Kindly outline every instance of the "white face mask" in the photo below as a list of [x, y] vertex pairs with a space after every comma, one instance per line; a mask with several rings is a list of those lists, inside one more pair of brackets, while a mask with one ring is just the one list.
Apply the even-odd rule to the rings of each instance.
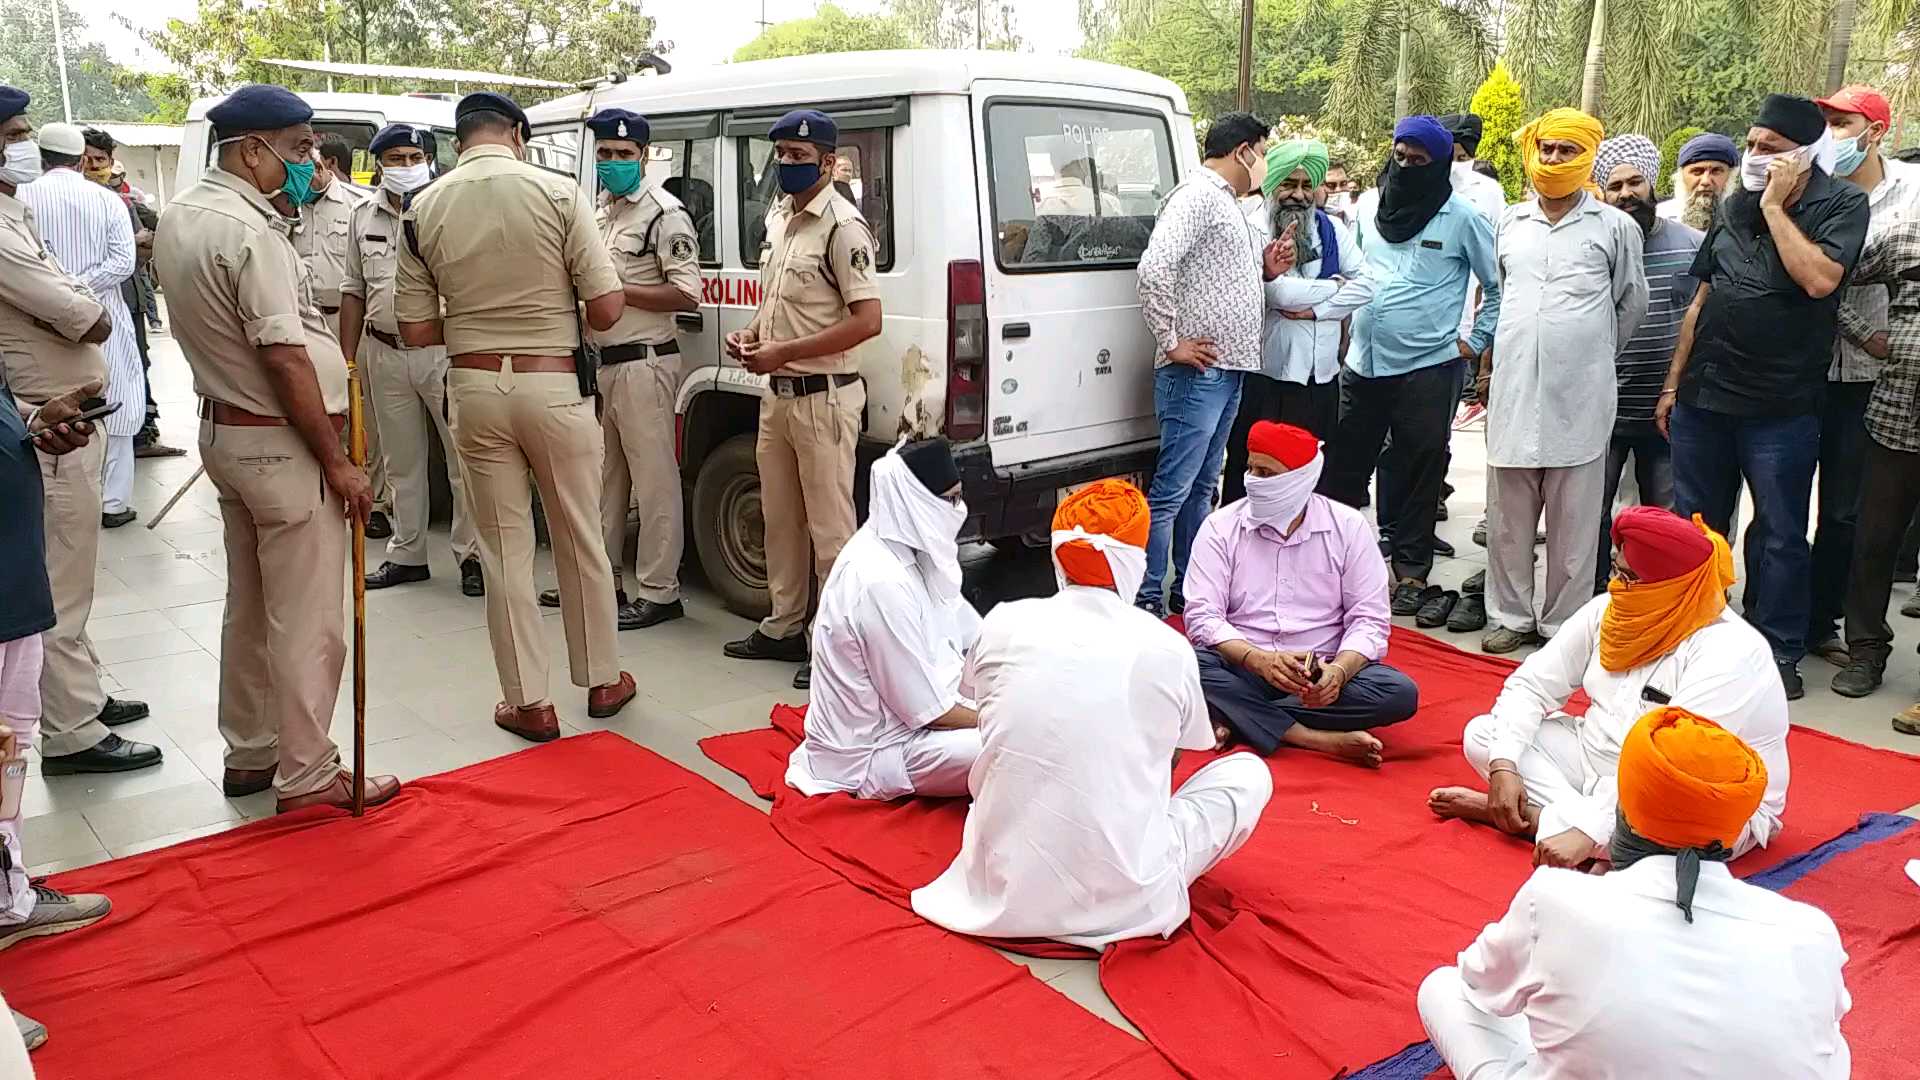
[[1320, 453], [1303, 466], [1275, 476], [1261, 477], [1248, 474], [1245, 479], [1246, 497], [1254, 521], [1283, 531], [1289, 529], [1304, 510], [1318, 483], [1324, 464], [1324, 454]]
[[1797, 162], [1802, 172], [1814, 154], [1815, 146], [1803, 146], [1783, 153], [1763, 153], [1749, 152], [1743, 157], [1741, 165], [1741, 182], [1744, 189], [1750, 192], [1759, 192], [1765, 190], [1769, 166], [1778, 158]]
[[381, 185], [387, 190], [397, 195], [409, 194], [425, 186], [431, 178], [430, 165], [425, 162], [417, 165], [400, 167], [383, 167]]
[[28, 139], [9, 144], [5, 148], [4, 158], [0, 158], [0, 181], [19, 186], [31, 183], [40, 177], [42, 170], [40, 149], [36, 141]]

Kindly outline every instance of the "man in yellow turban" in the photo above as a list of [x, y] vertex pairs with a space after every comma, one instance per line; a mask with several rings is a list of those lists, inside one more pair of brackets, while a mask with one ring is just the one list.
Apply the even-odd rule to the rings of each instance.
[[1847, 958], [1832, 920], [1819, 909], [1734, 878], [1725, 863], [1770, 786], [1763, 757], [1722, 726], [1684, 709], [1660, 706], [1647, 713], [1626, 733], [1619, 760], [1619, 827], [1613, 832], [1613, 871], [1601, 876], [1541, 866], [1518, 892], [1504, 918], [1486, 928], [1452, 965], [1433, 971], [1418, 991], [1418, 1008], [1428, 1034], [1453, 1075], [1464, 1080], [1564, 1076], [1740, 1078], [1744, 1080], [1846, 1080], [1851, 1056], [1840, 1025], [1851, 1004], [1841, 973]]
[[1189, 884], [1248, 840], [1273, 789], [1266, 762], [1249, 754], [1232, 754], [1206, 765], [1170, 795], [1172, 766], [1181, 749], [1210, 749], [1214, 741], [1193, 651], [1180, 634], [1131, 603], [1144, 573], [1149, 512], [1145, 497], [1129, 483], [1106, 479], [1064, 500], [1054, 519], [1053, 547], [1060, 592], [1053, 597], [1003, 603], [987, 615], [969, 661], [970, 681], [978, 693], [982, 751], [968, 778], [973, 801], [959, 854], [943, 874], [911, 896], [920, 915], [959, 933], [1010, 938], [1052, 938], [1097, 949], [1126, 938], [1171, 935], [1189, 916]]
[[[1627, 734], [1642, 713], [1666, 703], [1708, 715], [1752, 746], [1765, 761], [1769, 788], [1745, 826], [1727, 845], [1738, 854], [1770, 842], [1785, 812], [1789, 777], [1787, 705], [1781, 681], [1769, 673], [1772, 654], [1764, 638], [1725, 603], [1734, 572], [1724, 537], [1656, 506], [1624, 509], [1613, 522], [1615, 574], [1606, 594], [1592, 599], [1509, 677], [1490, 713], [1468, 723], [1462, 739], [1467, 762], [1488, 782], [1488, 793], [1458, 786], [1435, 789], [1428, 800], [1437, 815], [1478, 821], [1536, 841], [1538, 862], [1571, 868], [1605, 857], [1615, 832], [1616, 776]], [[1564, 711], [1575, 691], [1584, 691], [1591, 702], [1582, 716]]]
[[[1508, 208], [1495, 230], [1505, 315], [1495, 335], [1487, 402], [1488, 526], [1487, 604], [1491, 628], [1482, 645], [1487, 652], [1504, 654], [1554, 636], [1592, 595], [1597, 550], [1593, 539], [1603, 523], [1605, 476], [1617, 405], [1616, 354], [1639, 326], [1649, 302], [1641, 228], [1629, 216], [1603, 202], [1591, 187], [1592, 164], [1603, 133], [1598, 121], [1575, 109], [1555, 109], [1523, 128], [1518, 137], [1535, 198]], [[1535, 529], [1544, 511], [1547, 541], [1544, 595], [1535, 593]]]

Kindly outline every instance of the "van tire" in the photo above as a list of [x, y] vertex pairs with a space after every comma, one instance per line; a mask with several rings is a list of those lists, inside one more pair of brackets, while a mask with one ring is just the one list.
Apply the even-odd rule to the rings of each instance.
[[706, 580], [730, 613], [753, 619], [766, 618], [771, 608], [765, 565], [764, 526], [761, 510], [755, 433], [736, 435], [715, 448], [701, 465], [694, 485], [691, 521], [694, 544]]

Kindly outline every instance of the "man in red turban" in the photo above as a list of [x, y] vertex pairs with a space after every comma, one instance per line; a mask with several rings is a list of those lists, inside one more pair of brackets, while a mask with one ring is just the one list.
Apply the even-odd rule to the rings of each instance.
[[1189, 916], [1189, 884], [1247, 841], [1272, 791], [1267, 764], [1253, 755], [1235, 754], [1213, 761], [1172, 791], [1171, 768], [1181, 749], [1208, 750], [1214, 743], [1193, 652], [1177, 632], [1132, 603], [1144, 572], [1148, 505], [1136, 487], [1116, 479], [1085, 487], [1062, 502], [1054, 520], [1053, 546], [1061, 588], [1056, 596], [1003, 603], [987, 615], [968, 662], [979, 705], [978, 728], [983, 748], [968, 777], [972, 802], [959, 855], [938, 879], [912, 894], [913, 908], [926, 919], [960, 933], [1009, 938], [1051, 938], [1096, 949], [1127, 938], [1171, 935]]
[[[1478, 821], [1536, 842], [1536, 859], [1544, 864], [1571, 867], [1606, 858], [1615, 827], [1616, 781], [1623, 742], [1637, 719], [1654, 706], [1671, 705], [1712, 717], [1762, 756], [1768, 776], [1766, 795], [1729, 848], [1738, 853], [1769, 843], [1785, 813], [1789, 774], [1787, 701], [1766, 640], [1725, 603], [1734, 575], [1725, 539], [1694, 518], [1691, 522], [1659, 507], [1637, 506], [1623, 510], [1613, 522], [1615, 572], [1606, 594], [1587, 602], [1550, 641], [1511, 674], [1490, 712], [1468, 723], [1462, 740], [1465, 757], [1488, 784], [1488, 792], [1446, 786], [1430, 793], [1429, 806], [1438, 816]], [[1584, 691], [1592, 702], [1582, 716], [1564, 711], [1574, 691]]]

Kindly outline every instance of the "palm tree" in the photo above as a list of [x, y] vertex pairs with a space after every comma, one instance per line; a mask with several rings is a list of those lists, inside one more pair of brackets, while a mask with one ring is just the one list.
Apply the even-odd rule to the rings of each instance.
[[[1580, 109], [1602, 120], [1609, 130], [1642, 132], [1656, 137], [1671, 127], [1669, 95], [1677, 58], [1672, 43], [1697, 14], [1696, 0], [1509, 0], [1502, 15], [1507, 45], [1503, 56], [1527, 94], [1530, 113], [1577, 100]], [[1792, 0], [1748, 0], [1761, 5]], [[1572, 83], [1571, 72], [1581, 71], [1578, 87]]]
[[1494, 0], [1354, 0], [1346, 7], [1341, 46], [1324, 112], [1332, 126], [1347, 131], [1377, 130], [1389, 104], [1385, 88], [1392, 86], [1392, 117], [1461, 107], [1473, 89], [1492, 67], [1496, 49]]

